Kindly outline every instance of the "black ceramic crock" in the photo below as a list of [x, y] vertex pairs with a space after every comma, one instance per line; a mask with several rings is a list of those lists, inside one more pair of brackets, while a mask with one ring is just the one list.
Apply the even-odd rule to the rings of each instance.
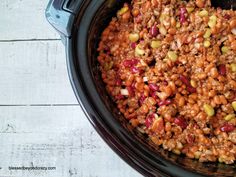
[[115, 105], [109, 97], [101, 80], [98, 66], [96, 49], [98, 45], [101, 33], [108, 24], [112, 17], [115, 16], [117, 10], [122, 6], [124, 2], [131, 2], [126, 0], [51, 0], [46, 10], [46, 17], [50, 23], [60, 34], [65, 45], [67, 57], [67, 62], [69, 77], [75, 94], [84, 112], [91, 123], [100, 135], [105, 141], [121, 158], [138, 171], [145, 176], [163, 176], [185, 177], [218, 176], [232, 176], [236, 175], [236, 165], [228, 165], [216, 163], [201, 163], [195, 160], [189, 159], [183, 156], [178, 156], [166, 151], [161, 148], [155, 148], [145, 137], [129, 127], [123, 116], [120, 114]]

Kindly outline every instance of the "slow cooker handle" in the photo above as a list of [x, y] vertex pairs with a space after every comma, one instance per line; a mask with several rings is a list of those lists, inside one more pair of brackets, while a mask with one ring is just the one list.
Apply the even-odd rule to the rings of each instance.
[[71, 36], [71, 31], [76, 12], [79, 8], [83, 0], [50, 0], [47, 6], [45, 13], [46, 17], [48, 21], [60, 34], [62, 38], [69, 37]]

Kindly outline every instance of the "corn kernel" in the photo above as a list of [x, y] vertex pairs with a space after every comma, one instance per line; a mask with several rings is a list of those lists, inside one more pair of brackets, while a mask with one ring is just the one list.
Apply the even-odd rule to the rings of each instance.
[[168, 51], [167, 55], [170, 60], [174, 62], [177, 60], [178, 56], [176, 53], [177, 52], [172, 51]]
[[208, 48], [208, 46], [209, 48], [211, 44], [210, 41], [206, 40], [204, 42], [204, 47]]
[[167, 29], [166, 31], [165, 27], [161, 26], [159, 29], [159, 31], [162, 35], [166, 35], [167, 33]]
[[180, 150], [176, 149], [173, 149], [172, 152], [178, 155], [182, 154], [181, 153]]
[[200, 11], [198, 15], [201, 17], [209, 16], [208, 15], [208, 11], [204, 10]]
[[178, 141], [176, 144], [177, 149], [182, 149], [183, 148], [183, 144], [182, 143]]
[[176, 24], [176, 28], [180, 28], [181, 25], [180, 22], [177, 22]]
[[223, 118], [226, 119], [224, 120], [228, 121], [235, 118], [235, 114], [229, 114]]
[[166, 15], [162, 13], [163, 14], [161, 14], [159, 19], [162, 24], [164, 20]]
[[236, 63], [234, 63], [230, 64], [230, 65], [232, 72], [236, 72]]
[[211, 29], [209, 28], [207, 28], [205, 33], [203, 37], [205, 38], [209, 38], [211, 35]]
[[229, 52], [229, 48], [227, 46], [223, 46], [221, 49], [222, 53], [225, 54]]
[[209, 20], [208, 25], [211, 29], [212, 28], [216, 25], [217, 19], [218, 18], [214, 15], [212, 15]]
[[161, 47], [161, 41], [152, 41], [151, 44], [152, 49], [153, 48], [157, 48]]
[[199, 159], [201, 154], [203, 154], [199, 151], [196, 151], [195, 153], [194, 151], [194, 155], [195, 159]]
[[122, 8], [118, 11], [118, 15], [122, 15], [128, 11], [130, 9], [126, 6]]
[[236, 110], [236, 101], [234, 101], [232, 102], [232, 106], [233, 108], [235, 112]]
[[139, 34], [137, 33], [133, 33], [129, 34], [129, 40], [132, 42], [137, 42], [139, 39]]
[[211, 105], [207, 104], [204, 104], [203, 109], [204, 107], [204, 110], [209, 117], [210, 115], [210, 117], [214, 115], [215, 113], [214, 109]]
[[194, 7], [187, 7], [186, 9], [188, 13], [191, 13], [194, 9]]
[[224, 162], [224, 158], [220, 157], [219, 156], [218, 160], [221, 164], [222, 163]]
[[144, 55], [145, 53], [145, 51], [138, 46], [136, 46], [135, 50], [135, 54], [138, 56]]
[[110, 70], [113, 66], [113, 61], [109, 62], [107, 62], [104, 64], [104, 68], [106, 71]]
[[190, 80], [190, 83], [192, 87], [196, 88], [197, 86], [197, 84], [195, 80]]

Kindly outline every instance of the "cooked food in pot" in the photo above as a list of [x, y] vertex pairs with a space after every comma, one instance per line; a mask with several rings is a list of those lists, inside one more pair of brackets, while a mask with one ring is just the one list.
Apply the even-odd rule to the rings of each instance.
[[210, 0], [191, 0], [187, 1], [175, 0], [133, 0], [130, 4], [126, 4], [120, 9], [102, 34], [98, 49], [99, 53], [98, 59], [103, 80], [109, 94], [116, 103], [118, 108], [131, 125], [149, 137], [156, 145], [178, 154], [184, 154], [188, 157], [197, 159], [201, 162], [217, 161], [232, 165], [236, 157], [236, 11], [211, 8]]

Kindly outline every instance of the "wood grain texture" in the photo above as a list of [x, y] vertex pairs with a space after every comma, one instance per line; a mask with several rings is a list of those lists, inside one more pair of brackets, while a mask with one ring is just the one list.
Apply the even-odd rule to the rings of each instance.
[[[0, 168], [1, 166], [0, 175], [11, 176], [38, 177], [93, 177], [97, 176], [106, 177], [116, 177], [141, 176], [132, 169], [124, 162], [104, 143], [91, 126], [79, 106], [53, 106], [51, 107], [0, 107], [0, 113], [5, 116], [0, 116], [0, 160]], [[10, 171], [8, 170], [8, 166], [22, 166], [29, 167], [33, 166], [44, 167], [56, 167], [56, 170], [46, 171], [38, 170], [30, 171]]]
[[45, 17], [44, 13], [48, 0], [0, 0], [0, 23], [1, 21], [0, 30], [0, 40], [12, 40], [33, 39], [59, 39], [59, 36], [55, 30], [50, 26]]
[[66, 65], [65, 53], [65, 49], [61, 42], [61, 41], [25, 41], [20, 42], [16, 42], [0, 43], [0, 105], [25, 104], [77, 104], [77, 100], [76, 100], [69, 82]]

